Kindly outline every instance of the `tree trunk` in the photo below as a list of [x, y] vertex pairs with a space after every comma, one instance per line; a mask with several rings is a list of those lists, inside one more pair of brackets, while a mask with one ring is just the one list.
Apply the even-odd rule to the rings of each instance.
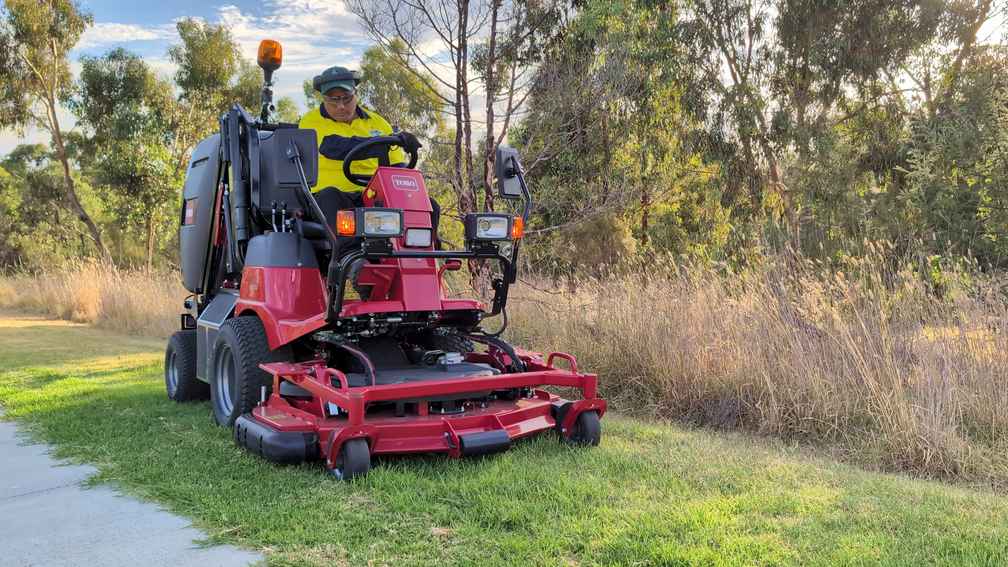
[[649, 216], [651, 204], [651, 194], [650, 181], [647, 172], [647, 158], [646, 149], [642, 143], [640, 158], [641, 188], [641, 214], [640, 229], [641, 235], [640, 237], [642, 244], [647, 244], [649, 240], [648, 232], [649, 224]]
[[100, 230], [83, 207], [75, 190], [74, 182], [71, 175], [70, 168], [56, 112], [55, 103], [52, 99], [46, 101], [51, 129], [53, 143], [62, 166], [67, 197], [74, 212], [87, 228], [103, 260], [111, 261], [111, 255], [101, 238]]
[[150, 214], [147, 219], [147, 243], [146, 266], [146, 270], [149, 274], [152, 269], [153, 254], [155, 238], [155, 228], [154, 215]]
[[496, 57], [496, 38], [500, 0], [492, 0], [491, 25], [487, 58], [487, 69], [485, 77], [486, 105], [486, 134], [484, 164], [484, 210], [488, 211], [493, 210], [494, 195], [493, 190], [493, 176], [495, 153], [495, 119], [494, 104], [498, 91], [498, 83], [499, 79], [495, 77]]
[[[800, 202], [796, 195], [786, 187], [782, 181], [778, 160], [766, 136], [760, 135], [757, 140], [768, 166], [769, 186], [780, 196], [786, 210], [788, 235], [792, 248], [796, 251], [800, 249], [800, 236], [801, 232], [800, 219]], [[766, 126], [760, 123], [761, 128]]]
[[467, 198], [473, 207], [472, 211], [475, 211], [477, 202], [473, 181], [471, 111], [468, 83], [468, 42], [470, 30], [468, 14], [469, 0], [459, 0], [458, 5], [459, 19], [458, 32], [457, 87], [461, 103], [462, 125], [463, 130], [462, 141], [462, 154], [461, 158], [464, 173], [463, 185]]
[[455, 152], [454, 158], [458, 189], [460, 214], [474, 212], [476, 207], [475, 196], [471, 187], [470, 162], [465, 155], [471, 146], [468, 138], [469, 134], [469, 106], [466, 69], [467, 61], [468, 17], [468, 0], [462, 0], [457, 3], [458, 11], [458, 28], [456, 38], [456, 102], [455, 115], [456, 119]]

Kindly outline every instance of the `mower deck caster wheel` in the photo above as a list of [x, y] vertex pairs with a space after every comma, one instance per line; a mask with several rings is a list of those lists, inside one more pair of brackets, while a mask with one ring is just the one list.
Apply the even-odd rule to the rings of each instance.
[[601, 435], [601, 425], [598, 413], [594, 411], [585, 411], [578, 416], [572, 428], [570, 436], [566, 438], [568, 444], [580, 446], [596, 446], [599, 444]]
[[343, 444], [337, 457], [335, 467], [328, 470], [335, 477], [342, 480], [350, 480], [356, 477], [365, 475], [370, 470], [370, 450], [366, 439], [351, 439]]

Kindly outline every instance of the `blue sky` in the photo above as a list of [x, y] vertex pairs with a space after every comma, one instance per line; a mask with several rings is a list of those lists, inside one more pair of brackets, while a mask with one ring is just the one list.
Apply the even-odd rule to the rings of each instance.
[[[342, 0], [266, 0], [262, 2], [201, 0], [166, 0], [151, 2], [132, 0], [79, 0], [81, 7], [94, 16], [95, 25], [86, 32], [70, 57], [76, 72], [81, 55], [99, 55], [115, 47], [123, 47], [142, 56], [158, 73], [170, 78], [175, 70], [167, 58], [168, 47], [178, 42], [174, 24], [180, 18], [196, 17], [212, 23], [227, 23], [246, 58], [254, 61], [259, 40], [266, 38], [279, 40], [284, 48], [284, 65], [275, 75], [278, 96], [292, 96], [299, 104], [304, 105], [301, 83], [332, 64], [356, 67], [363, 52], [372, 44], [354, 15], [347, 12]], [[0, 132], [0, 155], [7, 153], [20, 142], [48, 141], [37, 132], [28, 132], [23, 138], [10, 131]], [[64, 113], [60, 121], [70, 127], [73, 119]]]

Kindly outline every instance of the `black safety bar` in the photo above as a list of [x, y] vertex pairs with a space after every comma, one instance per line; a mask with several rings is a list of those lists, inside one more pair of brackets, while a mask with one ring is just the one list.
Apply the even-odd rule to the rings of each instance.
[[[474, 259], [478, 258], [496, 260], [501, 262], [505, 271], [511, 270], [511, 259], [502, 255], [496, 247], [473, 250], [441, 251], [437, 250], [423, 251], [413, 251], [393, 250], [387, 238], [374, 241], [365, 240], [361, 247], [346, 254], [338, 262], [334, 259], [330, 262], [327, 278], [327, 287], [330, 295], [326, 320], [331, 323], [338, 319], [342, 308], [346, 277], [353, 263], [359, 259], [404, 258], [464, 259]], [[494, 299], [494, 310], [489, 315], [498, 315], [497, 306], [500, 302], [497, 296], [501, 293], [498, 289]], [[506, 291], [502, 302], [506, 302]]]

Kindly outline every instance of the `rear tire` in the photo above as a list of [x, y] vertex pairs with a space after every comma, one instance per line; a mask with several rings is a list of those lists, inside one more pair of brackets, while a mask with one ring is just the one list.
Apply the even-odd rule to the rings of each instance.
[[264, 385], [267, 397], [271, 392], [272, 376], [258, 367], [260, 363], [290, 359], [290, 348], [281, 348], [274, 351], [270, 350], [264, 327], [256, 316], [241, 316], [228, 320], [221, 326], [214, 346], [210, 372], [210, 391], [214, 418], [217, 424], [223, 426], [232, 426], [237, 417], [252, 410], [259, 403]]
[[469, 339], [455, 333], [449, 333], [443, 334], [434, 332], [430, 332], [423, 336], [422, 342], [424, 347], [434, 350], [440, 350], [446, 352], [451, 352], [465, 354], [470, 353], [475, 351], [475, 344]]
[[209, 385], [196, 378], [196, 331], [187, 329], [175, 332], [170, 338], [166, 349], [164, 365], [165, 382], [168, 398], [180, 403], [195, 400], [206, 400], [209, 396]]
[[579, 446], [598, 446], [601, 435], [601, 425], [598, 413], [594, 411], [585, 411], [580, 414], [573, 425], [570, 435], [566, 440], [569, 444]]
[[366, 475], [370, 468], [370, 450], [366, 439], [360, 438], [356, 438], [344, 442], [336, 459], [336, 466], [328, 470], [332, 475], [339, 479], [348, 481], [360, 476]]

